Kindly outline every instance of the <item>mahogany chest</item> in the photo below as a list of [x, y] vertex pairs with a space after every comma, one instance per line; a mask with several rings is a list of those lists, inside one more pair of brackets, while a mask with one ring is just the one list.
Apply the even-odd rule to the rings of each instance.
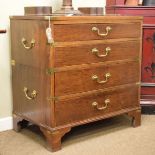
[[[23, 122], [28, 121], [38, 125], [48, 141], [48, 147], [54, 151], [61, 149], [61, 139], [64, 134], [70, 131], [72, 127], [99, 120], [122, 114], [127, 114], [133, 118], [133, 127], [140, 126], [141, 113], [140, 104], [140, 78], [142, 30], [142, 18], [129, 16], [83, 16], [65, 17], [43, 16], [13, 16], [11, 19], [11, 52], [13, 100], [13, 113], [14, 129], [18, 132]], [[49, 44], [46, 33], [46, 28], [51, 28], [51, 39]]]

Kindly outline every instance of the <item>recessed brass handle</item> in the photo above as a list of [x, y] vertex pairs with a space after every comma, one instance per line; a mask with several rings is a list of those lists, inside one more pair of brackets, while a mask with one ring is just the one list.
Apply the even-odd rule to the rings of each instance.
[[36, 99], [35, 98], [37, 95], [36, 89], [35, 91], [34, 89], [30, 95], [28, 95], [28, 88], [26, 87], [24, 87], [23, 92], [24, 90], [25, 97], [30, 100]]
[[103, 84], [105, 83], [109, 81], [108, 80], [111, 76], [111, 74], [110, 73], [106, 73], [105, 76], [105, 80], [101, 81], [99, 79], [97, 75], [93, 75], [92, 78], [92, 80], [94, 80], [98, 82], [96, 83]]
[[96, 55], [96, 56], [101, 58], [104, 57], [108, 56], [108, 55], [111, 50], [111, 48], [110, 47], [106, 47], [105, 52], [105, 54], [99, 54], [99, 50], [97, 48], [93, 48], [92, 51], [92, 53]]
[[24, 38], [22, 38], [21, 42], [25, 49], [29, 50], [33, 48], [35, 45], [35, 40], [33, 39], [31, 40], [30, 45], [31, 46], [26, 45], [28, 44], [28, 41]]
[[16, 61], [12, 59], [11, 61], [11, 65], [14, 66], [16, 65]]
[[105, 105], [101, 107], [100, 108], [98, 102], [93, 102], [92, 105], [94, 108], [95, 106], [97, 110], [103, 110], [107, 108], [109, 103], [110, 103], [110, 99], [106, 99], [104, 102]]
[[105, 33], [101, 33], [99, 29], [100, 28], [94, 27], [93, 26], [92, 31], [97, 32], [97, 33], [99, 36], [103, 36], [103, 37], [108, 35], [109, 33], [112, 29], [110, 26], [107, 26], [105, 30], [106, 32]]

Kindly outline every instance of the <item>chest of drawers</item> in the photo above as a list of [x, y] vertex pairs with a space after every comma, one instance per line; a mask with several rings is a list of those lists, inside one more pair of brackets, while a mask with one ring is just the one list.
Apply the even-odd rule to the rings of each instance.
[[[64, 134], [70, 131], [72, 127], [122, 114], [127, 114], [133, 118], [133, 126], [139, 126], [141, 114], [139, 102], [140, 82], [141, 45], [141, 36], [142, 32], [141, 28], [142, 22], [142, 17], [120, 16], [91, 16], [71, 17], [37, 16], [13, 16], [11, 19], [11, 52], [13, 96], [13, 114], [14, 128], [17, 132], [28, 121], [38, 125], [45, 136], [47, 140], [49, 149], [56, 151], [61, 148], [61, 139]], [[52, 32], [53, 42], [49, 44], [45, 33], [50, 24]]]

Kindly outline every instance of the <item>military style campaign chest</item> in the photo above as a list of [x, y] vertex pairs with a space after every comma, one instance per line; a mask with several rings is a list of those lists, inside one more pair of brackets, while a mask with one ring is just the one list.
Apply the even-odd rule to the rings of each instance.
[[14, 130], [19, 131], [23, 120], [31, 122], [39, 126], [46, 138], [48, 143], [48, 147], [54, 151], [61, 149], [61, 139], [64, 134], [70, 131], [72, 127], [103, 119], [122, 114], [126, 114], [133, 118], [133, 127], [140, 126], [141, 119], [140, 96], [141, 51], [142, 33], [142, 18], [129, 16], [76, 16], [72, 17], [60, 16], [11, 16], [11, 53], [13, 97], [13, 112]]

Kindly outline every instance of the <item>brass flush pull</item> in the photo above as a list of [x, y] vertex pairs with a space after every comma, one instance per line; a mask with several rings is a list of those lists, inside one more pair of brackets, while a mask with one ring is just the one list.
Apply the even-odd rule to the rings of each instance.
[[24, 38], [22, 38], [21, 43], [22, 41], [22, 45], [23, 45], [25, 49], [29, 50], [33, 48], [35, 45], [35, 40], [33, 39], [31, 40], [30, 45], [31, 46], [26, 45], [28, 44], [28, 41]]
[[14, 66], [15, 66], [16, 62], [15, 60], [11, 60], [11, 65]]
[[109, 103], [110, 103], [110, 99], [106, 99], [104, 102], [105, 105], [101, 107], [100, 108], [98, 102], [93, 102], [92, 105], [94, 108], [95, 106], [97, 110], [103, 110], [107, 108]]
[[35, 91], [34, 89], [30, 95], [28, 95], [28, 88], [26, 87], [25, 86], [23, 90], [24, 90], [25, 97], [30, 100], [36, 99], [35, 98], [37, 95], [36, 89]]
[[108, 36], [109, 32], [113, 29], [109, 26], [107, 26], [105, 30], [107, 32], [103, 33], [100, 33], [100, 32], [99, 28], [95, 27], [92, 28], [92, 31], [97, 32], [97, 34], [100, 36], [104, 36], [102, 37], [107, 36]]
[[96, 56], [101, 58], [104, 57], [108, 56], [108, 55], [111, 50], [111, 48], [110, 47], [106, 47], [105, 52], [105, 54], [101, 54], [100, 56], [99, 51], [97, 48], [93, 48], [92, 51], [92, 53], [96, 55]]
[[103, 84], [105, 83], [109, 81], [108, 80], [111, 76], [111, 74], [110, 73], [106, 73], [105, 76], [105, 80], [101, 81], [99, 79], [97, 75], [93, 75], [92, 78], [92, 80], [94, 80], [98, 82], [96, 83]]

